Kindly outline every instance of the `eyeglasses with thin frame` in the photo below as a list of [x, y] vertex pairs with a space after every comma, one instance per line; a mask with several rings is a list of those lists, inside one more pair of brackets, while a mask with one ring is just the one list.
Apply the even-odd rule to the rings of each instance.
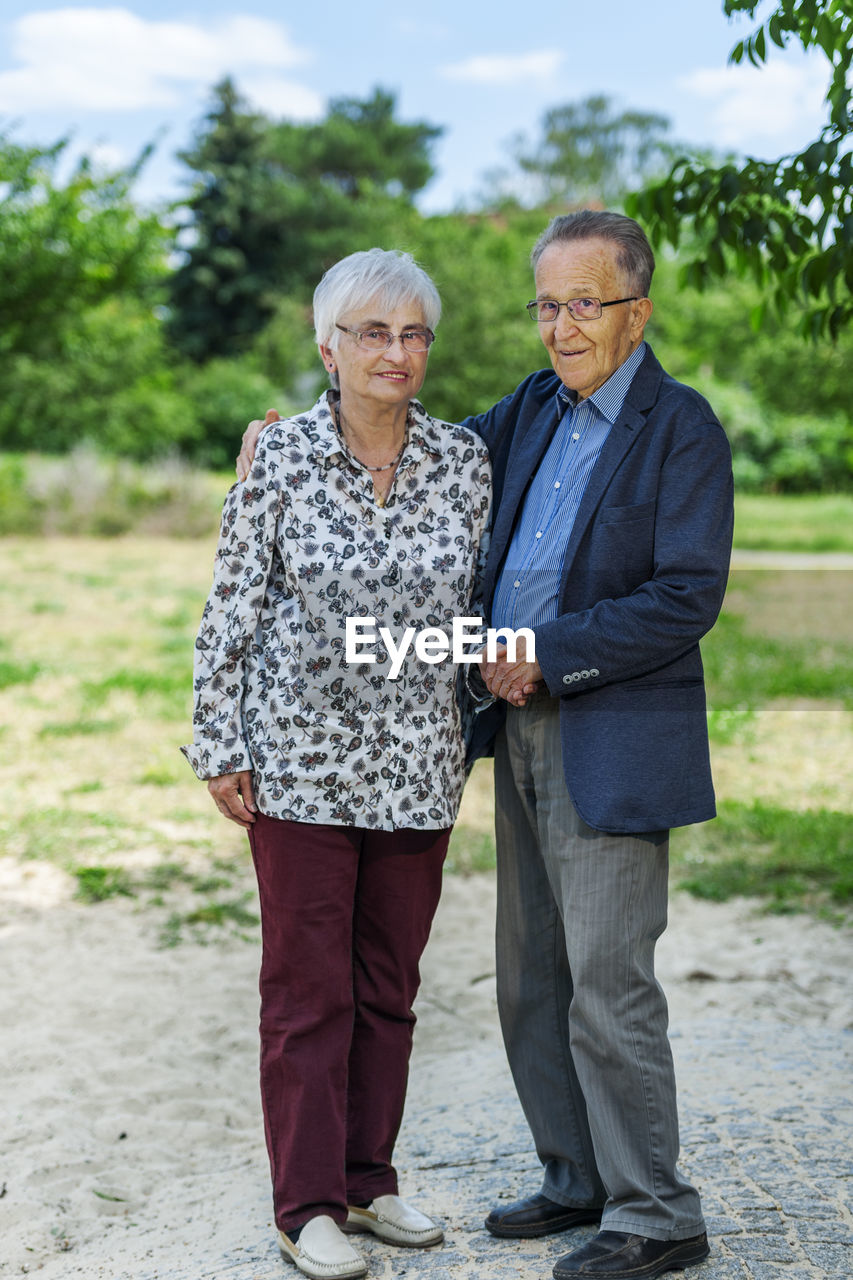
[[380, 351], [390, 348], [395, 339], [399, 339], [404, 350], [411, 354], [423, 353], [428, 350], [435, 339], [434, 333], [428, 328], [406, 328], [399, 334], [395, 334], [385, 328], [371, 327], [363, 330], [351, 329], [336, 322], [336, 328], [354, 337], [360, 345], [369, 350]]
[[550, 299], [537, 299], [526, 303], [526, 309], [532, 320], [538, 323], [551, 323], [557, 320], [560, 308], [565, 307], [569, 315], [576, 321], [586, 321], [600, 318], [603, 308], [638, 300], [638, 296], [635, 296], [604, 302], [597, 298], [591, 297], [576, 298], [561, 302]]

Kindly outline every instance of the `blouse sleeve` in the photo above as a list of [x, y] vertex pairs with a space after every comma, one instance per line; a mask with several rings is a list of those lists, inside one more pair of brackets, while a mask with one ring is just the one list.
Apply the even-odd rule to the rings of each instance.
[[204, 609], [195, 645], [193, 679], [194, 699], [193, 742], [180, 748], [199, 778], [205, 779], [252, 768], [241, 713], [246, 653], [256, 630], [271, 567], [281, 503], [281, 486], [270, 463], [272, 440], [263, 439], [248, 477], [229, 491], [224, 504], [212, 587]]
[[472, 591], [471, 614], [484, 617], [482, 591], [483, 579], [488, 555], [491, 523], [492, 489], [492, 471], [488, 452], [482, 442], [478, 440], [477, 447], [479, 458], [479, 465], [474, 476], [472, 488], [474, 512], [474, 529], [473, 533], [476, 549], [475, 571]]

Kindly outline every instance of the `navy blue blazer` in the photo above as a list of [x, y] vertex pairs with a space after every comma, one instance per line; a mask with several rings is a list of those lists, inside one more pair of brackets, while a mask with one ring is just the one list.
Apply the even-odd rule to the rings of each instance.
[[[706, 820], [715, 814], [708, 741], [703, 671], [698, 642], [717, 619], [727, 582], [733, 527], [733, 490], [730, 447], [722, 427], [704, 397], [667, 375], [649, 347], [593, 469], [573, 527], [562, 569], [557, 619], [536, 628], [536, 653], [549, 693], [559, 698], [563, 766], [568, 789], [578, 813], [592, 828], [615, 833], [649, 832]], [[535, 372], [487, 413], [464, 420], [488, 445], [492, 459], [495, 493], [494, 518], [483, 592], [487, 621], [497, 579], [524, 496], [556, 427], [557, 375], [548, 369]], [[488, 754], [507, 709], [501, 702], [476, 717], [471, 757]]]

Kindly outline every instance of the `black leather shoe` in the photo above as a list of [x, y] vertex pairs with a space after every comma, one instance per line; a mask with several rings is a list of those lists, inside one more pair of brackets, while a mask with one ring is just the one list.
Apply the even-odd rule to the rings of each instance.
[[664, 1241], [612, 1231], [602, 1231], [591, 1241], [557, 1261], [553, 1269], [554, 1280], [571, 1280], [575, 1277], [600, 1277], [604, 1280], [643, 1280], [699, 1263], [710, 1253], [706, 1233], [688, 1239]]
[[535, 1238], [567, 1230], [584, 1224], [601, 1222], [601, 1206], [571, 1207], [559, 1204], [540, 1193], [533, 1196], [491, 1211], [485, 1221], [486, 1229], [495, 1236], [507, 1238]]

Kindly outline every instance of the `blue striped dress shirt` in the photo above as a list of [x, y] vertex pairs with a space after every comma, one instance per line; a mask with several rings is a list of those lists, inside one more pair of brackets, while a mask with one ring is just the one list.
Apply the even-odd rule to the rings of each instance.
[[492, 627], [535, 627], [556, 618], [562, 566], [573, 524], [590, 476], [608, 434], [619, 415], [634, 376], [646, 351], [644, 341], [602, 386], [588, 398], [576, 403], [575, 395], [562, 384], [556, 396], [557, 429], [532, 480], [512, 535], [495, 591], [491, 623]]

